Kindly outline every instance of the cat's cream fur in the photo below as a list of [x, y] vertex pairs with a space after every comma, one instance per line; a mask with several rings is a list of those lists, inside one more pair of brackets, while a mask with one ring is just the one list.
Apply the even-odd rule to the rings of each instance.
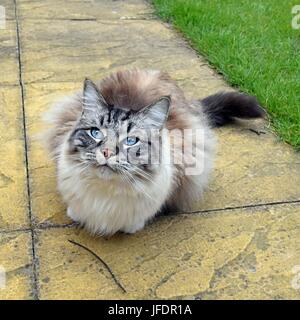
[[117, 175], [106, 175], [104, 168], [100, 170], [94, 166], [85, 167], [80, 165], [75, 159], [76, 155], [70, 153], [69, 140], [70, 135], [82, 113], [82, 94], [76, 94], [58, 103], [47, 115], [47, 121], [53, 125], [47, 133], [45, 140], [57, 164], [57, 174], [58, 188], [68, 208], [67, 212], [70, 218], [81, 223], [92, 233], [104, 235], [112, 234], [118, 231], [133, 233], [139, 230], [164, 207], [180, 211], [189, 210], [194, 202], [200, 198], [207, 183], [213, 162], [215, 142], [215, 138], [209, 125], [207, 117], [202, 110], [199, 102], [192, 103], [186, 100], [183, 93], [167, 74], [157, 71], [152, 71], [130, 70], [132, 71], [121, 71], [106, 78], [98, 84], [99, 91], [110, 105], [128, 110], [140, 110], [164, 96], [169, 96], [171, 100], [169, 115], [164, 127], [169, 130], [176, 129], [180, 131], [184, 129], [202, 129], [202, 140], [195, 154], [202, 165], [202, 172], [197, 175], [186, 175], [185, 164], [169, 164], [169, 149], [182, 153], [182, 142], [180, 138], [169, 141], [168, 137], [168, 130], [162, 130], [163, 138], [163, 154], [161, 163], [154, 168], [151, 174], [153, 182], [144, 179], [136, 186], [130, 186]]
[[[116, 177], [107, 180], [98, 176], [96, 170], [86, 175], [82, 172], [81, 168], [76, 168], [62, 150], [62, 156], [58, 162], [58, 182], [59, 190], [68, 204], [68, 216], [74, 220], [84, 224], [92, 233], [103, 234], [112, 234], [120, 230], [129, 233], [133, 233], [143, 228], [146, 222], [158, 212], [162, 205], [170, 196], [172, 188], [172, 177], [174, 174], [174, 169], [169, 165], [161, 165], [157, 173], [153, 178], [153, 183], [145, 181], [135, 189], [130, 188], [127, 183]], [[77, 194], [80, 196], [73, 199], [73, 194]], [[145, 194], [141, 191], [146, 188]]]

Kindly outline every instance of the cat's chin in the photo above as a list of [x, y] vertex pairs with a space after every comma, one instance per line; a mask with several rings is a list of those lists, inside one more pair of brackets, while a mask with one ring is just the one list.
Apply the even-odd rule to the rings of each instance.
[[119, 174], [110, 167], [106, 165], [104, 165], [96, 168], [96, 173], [99, 178], [103, 179], [110, 180], [114, 178]]

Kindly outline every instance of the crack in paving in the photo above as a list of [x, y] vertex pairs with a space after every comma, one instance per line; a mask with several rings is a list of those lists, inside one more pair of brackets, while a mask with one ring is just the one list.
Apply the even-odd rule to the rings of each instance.
[[31, 197], [29, 169], [28, 152], [28, 141], [26, 123], [26, 119], [25, 104], [24, 99], [25, 93], [23, 80], [22, 73], [21, 45], [20, 36], [20, 31], [18, 14], [17, 5], [17, 0], [14, 0], [14, 9], [16, 25], [17, 50], [17, 56], [19, 72], [19, 82], [21, 97], [22, 114], [23, 122], [24, 145], [25, 157], [26, 180], [27, 184], [27, 193], [28, 201], [27, 206], [28, 210], [28, 214], [30, 225], [31, 238], [32, 246], [32, 262], [33, 284], [33, 296], [35, 300], [39, 299], [38, 279], [37, 274], [37, 257], [35, 247], [35, 239], [33, 219], [32, 215], [31, 206]]
[[252, 204], [240, 206], [236, 206], [221, 208], [216, 208], [203, 210], [199, 210], [187, 212], [170, 213], [166, 215], [169, 216], [180, 215], [189, 214], [196, 214], [201, 215], [203, 212], [203, 214], [213, 212], [227, 211], [234, 210], [242, 209], [255, 208], [267, 207], [284, 205], [289, 204], [300, 204], [300, 200], [291, 200], [289, 201], [284, 201], [272, 202], [257, 204]]
[[[162, 215], [157, 216], [156, 220], [163, 219], [168, 217], [173, 218], [177, 216], [193, 216], [200, 215], [198, 216], [204, 215], [208, 213], [218, 213], [223, 211], [227, 211], [243, 209], [254, 208], [268, 207], [272, 207], [276, 208], [276, 206], [285, 205], [291, 204], [300, 205], [300, 200], [294, 200], [296, 201], [273, 202], [254, 205], [249, 205], [233, 207], [220, 208], [216, 209], [200, 210], [198, 211], [186, 212], [170, 213]], [[74, 228], [79, 228], [84, 229], [81, 227], [79, 227], [78, 223], [74, 222], [67, 223], [63, 224], [57, 224], [49, 222], [44, 222], [46, 223], [34, 224], [34, 231], [41, 231], [55, 229]], [[4, 230], [6, 229], [0, 230], [0, 234], [19, 232], [26, 232], [31, 231], [31, 228], [16, 228], [18, 229]], [[163, 232], [170, 227], [169, 226], [162, 231]]]

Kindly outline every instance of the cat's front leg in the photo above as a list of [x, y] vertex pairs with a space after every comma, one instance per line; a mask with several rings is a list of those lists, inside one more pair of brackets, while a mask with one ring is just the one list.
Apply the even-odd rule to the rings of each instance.
[[67, 210], [67, 216], [72, 220], [75, 222], [79, 222], [80, 220], [76, 214], [71, 208], [72, 207], [68, 207]]

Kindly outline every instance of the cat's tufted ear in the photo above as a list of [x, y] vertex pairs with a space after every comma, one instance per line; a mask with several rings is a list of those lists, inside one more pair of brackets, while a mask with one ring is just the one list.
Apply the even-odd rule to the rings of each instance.
[[83, 114], [87, 114], [91, 112], [93, 113], [98, 112], [104, 112], [106, 111], [108, 106], [107, 103], [102, 95], [96, 86], [91, 80], [87, 79], [86, 78], [84, 82], [83, 95]]
[[140, 111], [139, 111], [137, 115], [139, 120], [142, 127], [150, 127], [154, 128], [161, 129], [167, 120], [169, 112], [170, 103], [171, 103], [170, 97], [166, 96], [161, 98], [156, 102], [146, 107]]

